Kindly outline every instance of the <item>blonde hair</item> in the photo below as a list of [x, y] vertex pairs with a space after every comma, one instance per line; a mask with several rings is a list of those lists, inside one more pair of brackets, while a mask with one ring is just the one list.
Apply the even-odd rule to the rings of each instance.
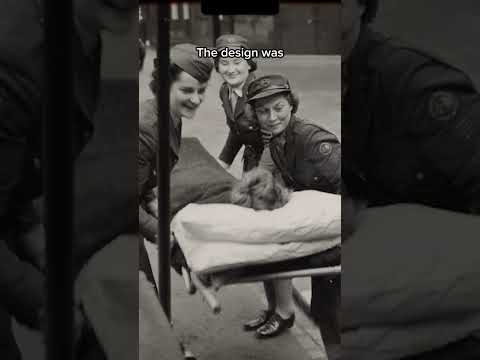
[[284, 186], [277, 180], [275, 178], [270, 171], [262, 168], [257, 168], [245, 173], [240, 181], [237, 182], [233, 187], [231, 193], [231, 200], [232, 204], [255, 209], [256, 210], [271, 210], [283, 207], [289, 200], [291, 191]]

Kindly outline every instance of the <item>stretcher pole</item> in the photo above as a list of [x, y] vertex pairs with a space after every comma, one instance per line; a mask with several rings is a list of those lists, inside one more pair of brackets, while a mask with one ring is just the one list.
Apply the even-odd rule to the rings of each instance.
[[158, 288], [160, 301], [163, 308], [168, 319], [171, 320], [171, 289], [170, 266], [170, 210], [169, 206], [170, 190], [170, 149], [169, 145], [170, 123], [169, 94], [169, 76], [168, 72], [170, 60], [169, 59], [170, 3], [166, 1], [162, 1], [157, 4], [158, 25], [157, 32], [156, 59], [158, 70], [161, 75], [157, 78], [159, 91], [157, 95], [158, 113], [158, 142], [157, 165], [158, 207], [158, 235], [157, 239], [158, 251]]
[[58, 0], [44, 0], [46, 56], [45, 61], [46, 81], [45, 114], [42, 126], [43, 162], [43, 188], [45, 199], [45, 216], [44, 223], [46, 235], [46, 260], [47, 264], [46, 287], [46, 319], [48, 325], [45, 330], [46, 356], [47, 360], [73, 360], [74, 341], [73, 336], [73, 272], [72, 265], [74, 184], [73, 151], [73, 77], [72, 60], [73, 12], [72, 1]]
[[251, 283], [271, 280], [286, 279], [290, 279], [302, 277], [312, 277], [321, 276], [336, 275], [341, 273], [341, 264], [336, 266], [333, 266], [300, 270], [287, 271], [275, 273], [263, 274], [248, 276], [239, 276], [237, 277], [233, 276], [215, 275], [212, 280], [212, 285], [217, 289], [228, 284]]

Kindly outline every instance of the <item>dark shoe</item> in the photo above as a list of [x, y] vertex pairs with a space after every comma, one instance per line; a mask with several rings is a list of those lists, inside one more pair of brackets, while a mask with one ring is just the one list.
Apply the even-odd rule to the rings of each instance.
[[257, 329], [266, 323], [275, 313], [273, 310], [263, 310], [258, 317], [245, 323], [243, 327], [245, 331], [253, 331]]
[[292, 327], [294, 323], [295, 319], [295, 314], [293, 314], [287, 319], [283, 319], [279, 314], [275, 313], [274, 315], [269, 318], [267, 322], [256, 330], [255, 337], [259, 338], [267, 338], [277, 336], [283, 332], [287, 329]]

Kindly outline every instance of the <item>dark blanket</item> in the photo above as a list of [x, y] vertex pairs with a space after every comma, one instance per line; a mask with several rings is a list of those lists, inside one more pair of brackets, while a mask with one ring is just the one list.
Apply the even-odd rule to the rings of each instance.
[[170, 205], [172, 217], [181, 209], [190, 203], [226, 203], [230, 202], [230, 192], [235, 178], [231, 175], [210, 155], [197, 138], [183, 138], [179, 157], [179, 161], [174, 168], [171, 175], [171, 188]]
[[414, 205], [397, 205], [380, 208], [369, 209], [361, 219], [357, 232], [352, 238], [343, 243], [342, 254], [342, 345], [346, 359], [373, 359], [377, 360], [398, 359], [415, 354], [423, 353], [473, 335], [480, 336], [480, 217], [455, 213]]
[[138, 145], [137, 135], [138, 129], [138, 85], [136, 80], [109, 80], [103, 82], [101, 92], [101, 100], [95, 120], [95, 131], [92, 140], [86, 147], [80, 156], [76, 165], [75, 184], [75, 206], [74, 213], [76, 229], [76, 235], [74, 251], [75, 272], [78, 272], [93, 254], [121, 234], [136, 232], [138, 227], [138, 202], [136, 182], [136, 173]]

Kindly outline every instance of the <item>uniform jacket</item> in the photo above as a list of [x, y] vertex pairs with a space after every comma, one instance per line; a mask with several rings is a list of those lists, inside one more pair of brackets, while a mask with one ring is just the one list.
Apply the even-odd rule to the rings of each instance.
[[[145, 206], [149, 201], [153, 200], [153, 189], [156, 185], [156, 159], [158, 148], [157, 104], [155, 99], [146, 100], [140, 107], [139, 134], [138, 170], [137, 179], [139, 199], [139, 225], [140, 233], [149, 240], [153, 240], [157, 232], [157, 219], [146, 211]], [[175, 126], [171, 119], [170, 128], [170, 172], [178, 161], [181, 141], [181, 123]]]
[[[2, 2], [2, 10], [0, 16], [0, 95], [0, 209], [0, 303], [12, 313], [26, 323], [32, 322], [33, 318], [26, 318], [43, 300], [43, 274], [17, 256], [15, 249], [22, 233], [29, 230], [39, 219], [34, 213], [30, 212], [32, 199], [39, 196], [42, 188], [41, 165], [41, 124], [45, 93], [44, 50], [42, 2], [35, 0], [7, 0]], [[79, 36], [75, 34], [73, 39], [74, 59], [75, 126], [74, 153], [78, 154], [90, 138], [93, 130], [92, 120], [96, 105], [99, 82], [100, 62], [100, 40], [94, 53], [87, 53], [81, 45]]]
[[461, 71], [430, 55], [384, 37], [365, 28], [347, 64], [343, 68], [347, 80], [342, 103], [342, 128], [344, 155], [343, 177], [349, 191], [369, 201], [370, 205], [382, 205], [401, 202], [411, 202], [459, 211], [472, 212], [480, 211], [480, 97], [471, 80]]
[[285, 131], [285, 142], [284, 146], [280, 145], [275, 140], [270, 142], [270, 150], [274, 161], [277, 167], [280, 171], [285, 184], [297, 191], [310, 189], [333, 193], [338, 193], [340, 190], [341, 176], [341, 145], [335, 135], [319, 126], [307, 122], [293, 115]]
[[246, 90], [250, 82], [255, 79], [254, 73], [250, 73], [243, 87], [243, 96], [237, 100], [236, 106], [233, 111], [229, 97], [229, 91], [227, 83], [223, 83], [219, 92], [222, 105], [224, 109], [226, 117], [226, 121], [229, 128], [229, 133], [225, 144], [220, 154], [219, 158], [227, 164], [231, 164], [243, 145], [253, 145], [249, 149], [244, 151], [244, 169], [250, 169], [258, 164], [261, 153], [263, 147], [258, 125], [256, 121], [246, 116], [245, 112], [246, 96]]

